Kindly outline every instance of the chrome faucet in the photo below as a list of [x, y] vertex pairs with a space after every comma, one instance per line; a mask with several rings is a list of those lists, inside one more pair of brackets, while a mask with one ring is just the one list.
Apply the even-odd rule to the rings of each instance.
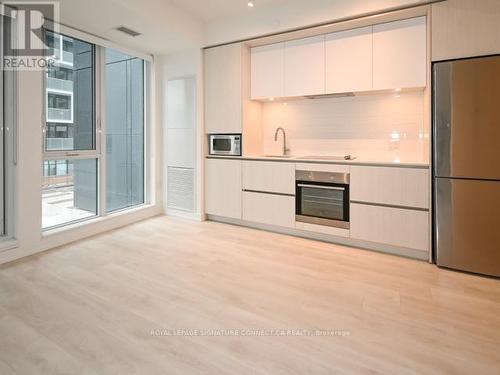
[[283, 155], [286, 156], [288, 151], [291, 151], [287, 148], [286, 143], [286, 135], [285, 131], [282, 127], [278, 127], [275, 132], [274, 142], [275, 140], [275, 143], [278, 139], [278, 134], [280, 130], [282, 131], [283, 135]]

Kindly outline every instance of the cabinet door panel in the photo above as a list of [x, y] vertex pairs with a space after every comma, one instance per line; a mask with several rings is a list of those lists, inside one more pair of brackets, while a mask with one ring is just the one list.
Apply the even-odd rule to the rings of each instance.
[[230, 218], [241, 219], [241, 160], [215, 159], [206, 159], [205, 166], [205, 208], [207, 214], [221, 216]]
[[257, 99], [278, 98], [284, 96], [284, 42], [260, 47], [251, 48], [251, 99]]
[[426, 17], [419, 17], [410, 19], [376, 25], [373, 28], [373, 86], [374, 90], [405, 88], [422, 87], [426, 87], [427, 77], [427, 28]]
[[429, 224], [429, 213], [425, 211], [410, 210], [377, 206], [358, 204], [351, 204], [350, 211], [351, 229], [350, 227], [351, 238], [366, 241], [425, 251], [429, 250], [430, 237]]
[[238, 44], [225, 46], [208, 49], [205, 52], [205, 59], [204, 63], [205, 69], [205, 133], [242, 133], [242, 47]]
[[291, 41], [285, 43], [285, 96], [289, 97], [311, 95], [320, 95], [325, 93], [325, 42], [324, 35]]
[[326, 59], [326, 93], [338, 93], [362, 91], [367, 91], [372, 89], [372, 26], [334, 33], [326, 35], [325, 39]]

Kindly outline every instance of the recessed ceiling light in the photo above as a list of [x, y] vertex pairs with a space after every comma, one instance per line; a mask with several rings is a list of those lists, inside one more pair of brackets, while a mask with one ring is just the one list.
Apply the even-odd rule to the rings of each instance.
[[247, 6], [251, 8], [254, 7], [254, 1], [250, 0], [247, 2]]

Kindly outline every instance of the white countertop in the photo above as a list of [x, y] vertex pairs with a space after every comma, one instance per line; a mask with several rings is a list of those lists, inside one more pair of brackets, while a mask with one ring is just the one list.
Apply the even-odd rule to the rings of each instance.
[[308, 158], [306, 156], [294, 155], [287, 157], [255, 155], [235, 156], [210, 155], [206, 157], [209, 158], [236, 159], [247, 160], [272, 161], [300, 163], [311, 163], [334, 164], [359, 165], [376, 166], [402, 167], [429, 168], [429, 163], [421, 160], [417, 160], [401, 158], [395, 158], [393, 159], [377, 157], [370, 158], [366, 157], [355, 158], [351, 160], [331, 160]]

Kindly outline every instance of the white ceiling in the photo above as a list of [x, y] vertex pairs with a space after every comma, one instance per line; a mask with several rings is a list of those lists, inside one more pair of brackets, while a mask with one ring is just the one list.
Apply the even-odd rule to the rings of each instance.
[[[257, 37], [267, 33], [274, 33], [289, 29], [297, 28], [338, 19], [396, 7], [422, 3], [425, 0], [288, 0], [284, 1], [276, 0], [270, 0], [260, 4], [260, 0], [255, 0], [255, 7], [229, 16], [219, 17], [209, 21], [205, 21], [203, 41], [205, 45], [212, 45], [240, 39]], [[234, 2], [240, 6], [246, 6], [246, 1], [236, 0], [215, 0], [216, 3], [223, 3]], [[191, 3], [197, 0], [177, 0]], [[208, 4], [213, 1], [207, 0]]]
[[260, 11], [267, 7], [276, 5], [281, 3], [285, 4], [288, 0], [253, 0], [255, 5], [254, 8], [249, 8], [247, 4], [249, 0], [171, 0], [173, 3], [192, 14], [200, 20], [204, 22], [208, 22], [219, 18], [237, 14], [244, 12]]
[[[116, 43], [141, 52], [161, 55], [176, 51], [192, 49], [211, 44], [260, 35], [267, 32], [273, 32], [326, 20], [331, 20], [343, 15], [361, 13], [366, 10], [377, 9], [414, 2], [423, 0], [254, 0], [255, 8], [249, 8], [246, 0], [60, 0], [61, 23], [112, 41]], [[126, 26], [143, 34], [133, 38], [113, 29], [119, 26]]]
[[[203, 24], [191, 14], [167, 0], [60, 0], [61, 23], [112, 41], [119, 44], [142, 52], [156, 54], [165, 54], [174, 50], [186, 49], [201, 45], [203, 33]], [[143, 34], [133, 38], [113, 29], [123, 25]]]

